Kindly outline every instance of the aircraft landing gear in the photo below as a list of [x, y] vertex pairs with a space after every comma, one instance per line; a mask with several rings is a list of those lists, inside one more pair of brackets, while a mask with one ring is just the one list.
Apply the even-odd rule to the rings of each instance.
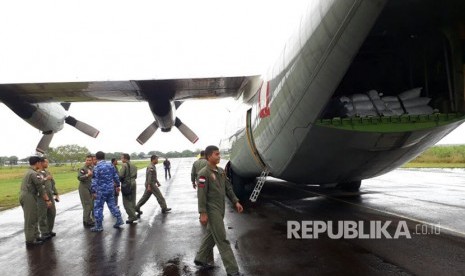
[[249, 182], [248, 179], [245, 179], [234, 173], [230, 166], [230, 162], [225, 166], [225, 170], [227, 175], [231, 182], [235, 195], [241, 200], [242, 200], [246, 199], [248, 195], [247, 196], [246, 186]]
[[234, 173], [232, 173], [231, 183], [232, 183], [234, 193], [235, 193], [238, 198], [242, 199], [245, 195], [245, 184], [246, 186], [245, 180], [236, 174]]
[[337, 185], [337, 188], [344, 190], [344, 191], [355, 192], [359, 191], [359, 189], [361, 185], [361, 180], [356, 181], [342, 182]]

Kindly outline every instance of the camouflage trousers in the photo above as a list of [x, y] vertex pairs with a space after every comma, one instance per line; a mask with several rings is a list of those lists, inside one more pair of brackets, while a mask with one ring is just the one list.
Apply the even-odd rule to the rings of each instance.
[[101, 227], [102, 225], [103, 220], [104, 216], [103, 215], [103, 211], [104, 203], [106, 202], [109, 209], [112, 215], [116, 218], [121, 218], [121, 214], [119, 209], [116, 204], [113, 189], [106, 191], [98, 191], [97, 193], [97, 197], [94, 202], [94, 215], [97, 227]]

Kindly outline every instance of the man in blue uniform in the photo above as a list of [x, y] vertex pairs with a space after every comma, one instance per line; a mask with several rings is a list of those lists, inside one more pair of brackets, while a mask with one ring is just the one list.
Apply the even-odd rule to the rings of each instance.
[[113, 227], [115, 228], [119, 228], [119, 226], [124, 224], [118, 207], [116, 206], [114, 194], [114, 183], [116, 183], [117, 189], [119, 192], [120, 181], [117, 173], [114, 167], [111, 163], [105, 161], [105, 154], [101, 151], [96, 153], [97, 164], [94, 168], [91, 189], [94, 200], [94, 206], [95, 226], [91, 228], [91, 232], [98, 232], [103, 231], [102, 221], [103, 223], [103, 208], [105, 201], [111, 213], [117, 220]]

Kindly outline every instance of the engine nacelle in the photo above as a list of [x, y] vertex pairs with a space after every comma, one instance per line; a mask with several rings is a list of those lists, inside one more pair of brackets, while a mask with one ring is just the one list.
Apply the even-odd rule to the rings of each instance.
[[40, 130], [44, 133], [48, 134], [55, 133], [63, 129], [64, 124], [67, 116], [67, 112], [61, 104], [57, 103], [38, 103], [34, 104], [24, 103], [4, 103], [15, 113], [24, 120], [34, 127]]
[[150, 102], [149, 101], [149, 105], [153, 115], [161, 131], [165, 132], [169, 132], [175, 123], [175, 106], [173, 101], [163, 100], [156, 101]]

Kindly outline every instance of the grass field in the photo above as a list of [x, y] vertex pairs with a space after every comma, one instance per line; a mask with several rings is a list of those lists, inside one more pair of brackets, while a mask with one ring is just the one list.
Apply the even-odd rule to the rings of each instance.
[[404, 165], [403, 168], [465, 168], [465, 163], [425, 163], [427, 162], [421, 163], [411, 162]]
[[[24, 166], [20, 167], [0, 167], [0, 211], [18, 206], [19, 206], [19, 198], [21, 182], [24, 175], [28, 168], [28, 166]], [[78, 164], [75, 169], [68, 165], [56, 167], [52, 165], [48, 168], [55, 179], [59, 194], [63, 194], [72, 191], [77, 190], [79, 183], [77, 179], [77, 170], [84, 164]], [[145, 167], [150, 161], [136, 161], [134, 163], [139, 169]]]
[[[0, 169], [0, 210], [11, 208], [19, 205], [19, 198], [21, 182], [24, 175], [28, 168], [29, 167], [23, 166], [21, 167], [4, 167]], [[77, 173], [69, 166], [54, 167], [52, 166], [49, 168], [56, 181], [59, 193], [64, 193], [76, 189], [73, 185], [77, 187], [76, 180]]]
[[435, 146], [429, 149], [424, 152], [419, 156], [412, 161], [412, 163], [450, 163], [448, 164], [457, 163], [465, 163], [465, 145], [456, 145], [452, 146]]

